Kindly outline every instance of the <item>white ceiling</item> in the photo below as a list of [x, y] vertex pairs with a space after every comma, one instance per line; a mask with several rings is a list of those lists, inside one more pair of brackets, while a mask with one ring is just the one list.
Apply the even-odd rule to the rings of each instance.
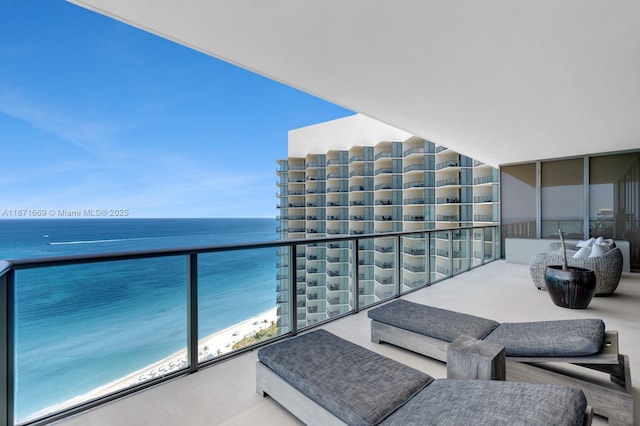
[[494, 165], [523, 161], [640, 148], [640, 1], [636, 0], [401, 0], [333, 0], [311, 1], [292, 0], [230, 1], [208, 0], [69, 0], [74, 3], [248, 69]]

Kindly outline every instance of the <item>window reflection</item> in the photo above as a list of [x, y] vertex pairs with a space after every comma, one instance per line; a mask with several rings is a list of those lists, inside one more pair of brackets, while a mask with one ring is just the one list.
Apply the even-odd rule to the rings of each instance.
[[542, 238], [558, 238], [557, 232], [560, 227], [568, 239], [583, 239], [583, 207], [584, 203], [583, 182], [584, 178], [583, 171], [583, 159], [575, 159], [543, 162], [541, 166], [541, 214], [542, 224], [541, 234]]

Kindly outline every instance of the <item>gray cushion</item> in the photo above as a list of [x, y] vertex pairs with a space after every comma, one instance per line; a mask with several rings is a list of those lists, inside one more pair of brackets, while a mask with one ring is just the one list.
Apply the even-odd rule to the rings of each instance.
[[483, 339], [500, 324], [495, 321], [471, 315], [433, 307], [408, 301], [403, 299], [398, 299], [368, 312], [369, 318], [389, 325], [418, 333], [448, 342], [452, 341], [461, 335], [465, 335], [479, 339]]
[[518, 425], [582, 425], [587, 404], [585, 396], [581, 390], [564, 386], [480, 380], [440, 380], [435, 381], [382, 423], [384, 425]]
[[433, 381], [433, 377], [340, 338], [324, 330], [318, 330], [259, 349], [258, 359], [295, 388], [349, 425], [373, 425], [378, 423], [403, 404], [419, 391]]
[[543, 356], [552, 356], [556, 357], [569, 356], [582, 356], [595, 354], [601, 351], [605, 337], [605, 326], [603, 321], [598, 319], [577, 319], [573, 320], [563, 320], [521, 323], [503, 323], [484, 339], [504, 346], [507, 356], [520, 356], [524, 357]]

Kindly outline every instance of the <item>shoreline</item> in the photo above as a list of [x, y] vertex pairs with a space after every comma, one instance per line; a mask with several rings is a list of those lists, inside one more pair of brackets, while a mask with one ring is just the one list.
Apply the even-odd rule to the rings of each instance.
[[[188, 363], [186, 357], [187, 352], [186, 347], [171, 355], [106, 384], [97, 387], [81, 395], [72, 398], [61, 403], [50, 406], [30, 415], [19, 421], [27, 421], [80, 404], [116, 391], [122, 390], [154, 378], [159, 377], [185, 367]], [[276, 306], [267, 311], [263, 312], [248, 319], [207, 336], [198, 341], [199, 363], [233, 351], [232, 350], [233, 345], [247, 336], [253, 335], [258, 331], [270, 325], [277, 320]]]

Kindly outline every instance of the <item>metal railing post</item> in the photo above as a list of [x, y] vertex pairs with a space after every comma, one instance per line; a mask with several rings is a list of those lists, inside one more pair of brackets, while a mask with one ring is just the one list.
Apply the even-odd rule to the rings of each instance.
[[297, 321], [297, 245], [293, 243], [290, 247], [289, 272], [290, 279], [289, 284], [290, 323], [291, 329], [290, 331], [292, 336], [296, 335], [298, 330]]
[[425, 259], [425, 263], [426, 279], [425, 281], [426, 285], [430, 285], [431, 283], [432, 272], [431, 269], [431, 252], [430, 248], [431, 244], [431, 232], [428, 231], [424, 233], [424, 241]]
[[480, 235], [481, 241], [480, 248], [481, 264], [485, 264], [485, 240], [486, 236], [485, 232], [486, 228], [481, 228], [480, 231]]
[[449, 272], [446, 276], [451, 277], [455, 274], [453, 274], [454, 269], [453, 252], [453, 231], [451, 230], [449, 231], [448, 246], [448, 251], [449, 259], [448, 257], [449, 263]]
[[15, 273], [15, 269], [8, 269], [0, 278], [0, 343], [4, 347], [0, 352], [0, 402], [0, 424], [14, 425], [14, 327], [15, 323], [14, 312], [14, 295]]
[[354, 304], [353, 312], [359, 312], [359, 247], [359, 238], [353, 241], [352, 249], [353, 251], [352, 256], [353, 262], [352, 269], [353, 281], [352, 279], [353, 286], [354, 298], [353, 296]]
[[194, 373], [198, 368], [198, 253], [190, 253], [187, 258], [187, 282], [188, 286], [187, 291], [187, 330], [188, 336], [187, 351], [187, 355], [189, 363], [189, 372]]
[[396, 266], [396, 294], [397, 296], [401, 295], [402, 284], [401, 281], [402, 276], [401, 269], [401, 236], [397, 234], [394, 238], [394, 242], [396, 250], [395, 262]]
[[465, 270], [467, 271], [471, 269], [472, 268], [473, 260], [473, 229], [469, 229], [466, 233], [467, 234], [466, 249], [466, 257], [467, 265]]

